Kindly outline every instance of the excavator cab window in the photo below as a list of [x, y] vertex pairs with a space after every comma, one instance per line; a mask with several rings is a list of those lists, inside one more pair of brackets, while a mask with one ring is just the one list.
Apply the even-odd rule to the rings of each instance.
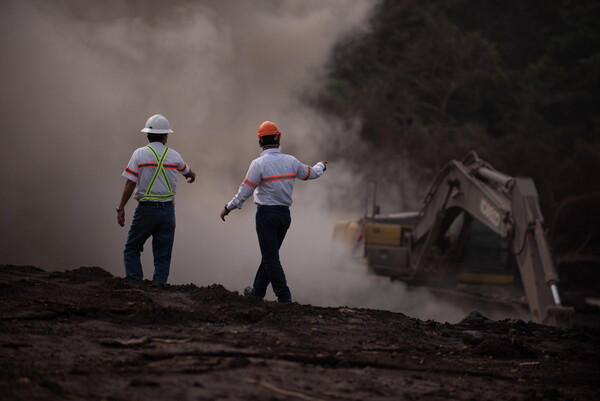
[[514, 257], [511, 252], [509, 242], [477, 220], [472, 219], [468, 231], [463, 254], [460, 263], [458, 277], [460, 281], [472, 283], [499, 284], [511, 284], [514, 280], [514, 274], [515, 264]]

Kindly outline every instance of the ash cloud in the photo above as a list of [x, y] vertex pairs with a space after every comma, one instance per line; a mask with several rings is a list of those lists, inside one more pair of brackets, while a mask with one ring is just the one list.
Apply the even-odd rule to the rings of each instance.
[[[133, 150], [148, 143], [140, 130], [148, 116], [160, 112], [169, 119], [174, 130], [168, 141], [197, 173], [196, 183], [189, 185], [180, 178], [177, 203], [177, 227], [170, 282], [176, 284], [192, 282], [198, 285], [220, 283], [235, 291], [251, 283], [260, 257], [254, 227], [254, 208], [250, 199], [241, 211], [234, 211], [223, 224], [218, 216], [223, 204], [233, 196], [251, 160], [260, 154], [255, 135], [256, 127], [265, 119], [276, 121], [284, 133], [282, 150], [309, 164], [328, 159], [325, 143], [345, 142], [346, 146], [362, 146], [355, 132], [346, 132], [348, 124], [324, 118], [299, 100], [301, 93], [320, 87], [326, 61], [337, 39], [363, 27], [375, 3], [367, 0], [237, 1], [30, 1], [6, 0], [0, 20], [1, 73], [3, 90], [0, 99], [3, 121], [4, 157], [0, 160], [5, 191], [0, 221], [5, 231], [0, 247], [1, 263], [34, 265], [49, 269], [65, 270], [85, 265], [99, 265], [118, 277], [123, 275], [122, 250], [135, 205], [132, 199], [126, 207], [126, 228], [118, 227], [114, 210], [120, 198], [124, 181], [120, 175]], [[334, 222], [340, 218], [355, 219], [361, 215], [365, 189], [355, 186], [364, 179], [350, 161], [334, 163], [320, 180], [296, 184], [292, 226], [282, 250], [282, 259], [296, 301], [323, 305], [369, 306], [403, 310], [398, 294], [406, 292], [399, 286], [383, 286], [379, 278], [367, 277], [350, 262], [344, 262], [341, 269], [332, 269], [329, 246]], [[152, 275], [150, 240], [143, 255], [146, 278]]]

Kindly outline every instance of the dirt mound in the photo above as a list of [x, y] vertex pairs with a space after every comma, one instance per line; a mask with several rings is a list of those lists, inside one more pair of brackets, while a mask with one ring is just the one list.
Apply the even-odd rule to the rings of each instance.
[[112, 278], [113, 277], [111, 274], [99, 267], [81, 267], [75, 270], [68, 270], [64, 272], [54, 272], [50, 274], [49, 278], [56, 280], [63, 280], [72, 283], [82, 283], [92, 281], [100, 281]]
[[115, 278], [99, 267], [85, 267], [66, 272], [48, 273], [33, 267], [0, 266], [0, 392], [6, 400], [62, 400], [66, 399], [117, 400], [136, 399], [157, 400], [270, 399], [274, 400], [459, 399], [502, 399], [525, 400], [600, 399], [600, 366], [600, 333], [597, 328], [564, 330], [521, 321], [493, 321], [475, 311], [456, 325], [425, 322], [396, 313], [376, 310], [274, 303], [240, 295], [221, 286], [169, 285]]

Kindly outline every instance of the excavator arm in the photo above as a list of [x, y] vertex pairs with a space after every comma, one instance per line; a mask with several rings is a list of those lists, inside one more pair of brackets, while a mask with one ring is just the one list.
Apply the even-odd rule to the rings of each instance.
[[464, 211], [510, 242], [511, 250], [518, 264], [532, 320], [539, 323], [570, 328], [573, 312], [572, 308], [562, 306], [558, 290], [559, 280], [543, 227], [543, 217], [540, 210], [537, 191], [531, 178], [510, 177], [492, 168], [489, 164], [478, 158], [476, 152], [470, 152], [462, 162], [454, 160], [447, 164], [439, 174], [426, 197], [424, 206], [420, 213], [420, 217], [411, 234], [410, 268], [414, 278], [432, 265], [440, 262], [440, 245], [449, 226], [459, 212]]

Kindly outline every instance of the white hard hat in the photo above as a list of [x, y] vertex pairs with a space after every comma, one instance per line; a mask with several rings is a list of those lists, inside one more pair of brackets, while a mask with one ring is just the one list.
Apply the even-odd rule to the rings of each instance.
[[146, 123], [145, 128], [140, 131], [144, 133], [161, 134], [166, 134], [173, 133], [169, 126], [169, 121], [165, 117], [160, 114], [155, 114], [148, 119]]

